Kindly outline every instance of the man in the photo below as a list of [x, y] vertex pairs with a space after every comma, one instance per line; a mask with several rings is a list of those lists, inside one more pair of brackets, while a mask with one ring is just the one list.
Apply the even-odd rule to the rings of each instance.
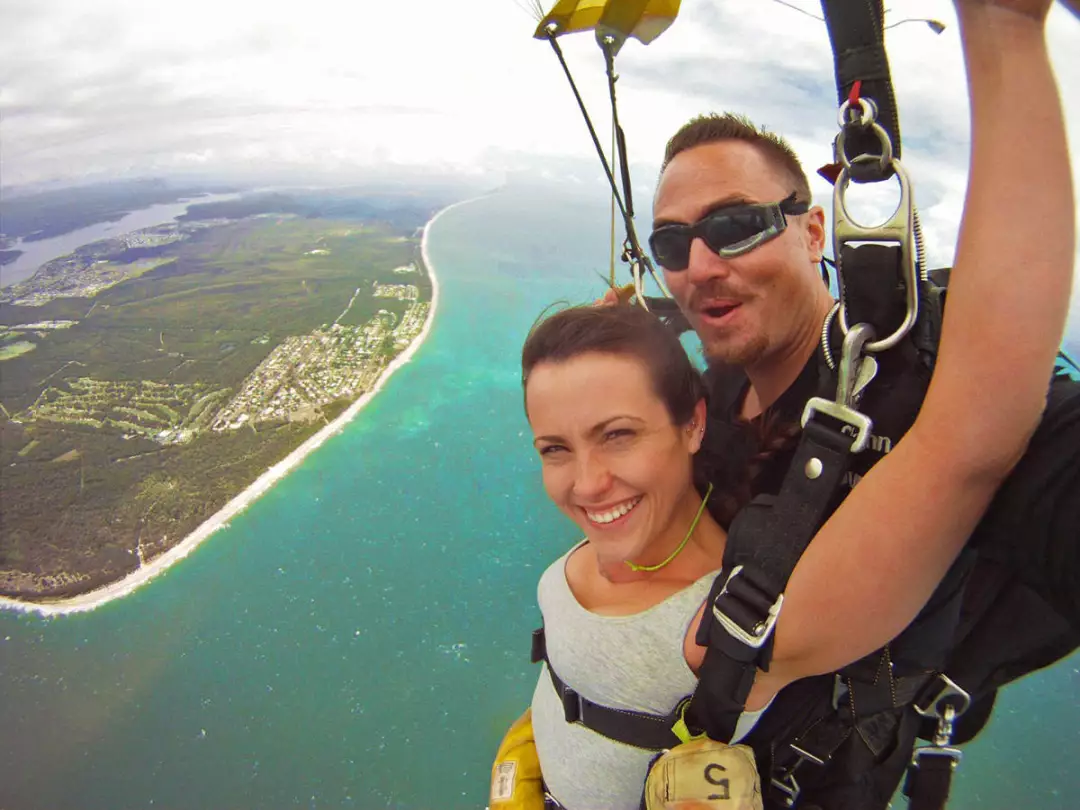
[[[718, 491], [745, 493], [717, 516], [725, 520], [752, 495], [777, 492], [793, 453], [792, 438], [807, 398], [819, 394], [823, 326], [835, 304], [818, 271], [827, 239], [823, 211], [809, 204], [810, 188], [797, 158], [784, 141], [732, 115], [691, 120], [669, 142], [654, 203], [653, 250], [673, 297], [699, 337], [710, 368], [709, 454]], [[984, 698], [967, 716], [986, 720], [996, 686], [1074, 650], [1080, 637], [1080, 429], [1080, 385], [1059, 378], [1052, 384], [1042, 425], [960, 557], [922, 613], [890, 646], [841, 673], [792, 685], [779, 696], [751, 741], [764, 776], [793, 758], [786, 744], [806, 729], [791, 719], [803, 715], [810, 724], [822, 715], [814, 706], [827, 691], [836, 708], [867, 684], [892, 683], [906, 673], [963, 668], [967, 684]], [[973, 157], [968, 202], [959, 247], [965, 266], [984, 266], [997, 255], [1014, 255], [1018, 272], [1031, 263], [1073, 261], [1075, 230], [1070, 173], [1055, 157], [1068, 152], [1044, 36], [1050, 0], [955, 0], [963, 34], [972, 102]], [[907, 765], [920, 720], [907, 701], [892, 696], [900, 708], [860, 715], [852, 705], [847, 734], [824, 766], [800, 768], [801, 807], [884, 808]], [[849, 488], [894, 446], [912, 422], [930, 373], [906, 345], [881, 356], [881, 369], [860, 406], [875, 420], [871, 446], [853, 459]], [[689, 233], [677, 227], [702, 223], [711, 214], [735, 213], [740, 204], [781, 204], [787, 226], [745, 234], [732, 219]], [[1030, 109], [1033, 98], [1045, 102], [1046, 115], [1001, 114], [1001, 110]], [[1008, 390], [1009, 379], [982, 379], [986, 396]], [[1007, 626], [1013, 637], [1001, 637], [1004, 614], [1019, 610], [1026, 622]], [[1015, 659], [1016, 633], [1026, 633], [1027, 658]], [[1020, 286], [1001, 295], [1023, 295]], [[1024, 223], [1041, 222], [1038, 233]]]

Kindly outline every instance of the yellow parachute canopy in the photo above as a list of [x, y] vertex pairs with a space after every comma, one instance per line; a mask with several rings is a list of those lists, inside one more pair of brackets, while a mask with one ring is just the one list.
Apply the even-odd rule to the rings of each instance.
[[604, 36], [612, 36], [618, 49], [627, 37], [633, 37], [647, 45], [663, 33], [674, 22], [679, 10], [680, 0], [559, 0], [537, 26], [534, 38], [547, 39], [551, 34], [558, 35], [595, 29], [598, 39]]

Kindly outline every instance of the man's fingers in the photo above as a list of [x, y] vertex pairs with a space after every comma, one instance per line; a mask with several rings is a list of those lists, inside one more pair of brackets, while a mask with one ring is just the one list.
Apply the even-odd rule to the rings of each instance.
[[618, 291], [613, 288], [607, 290], [603, 296], [594, 302], [594, 306], [609, 306], [618, 304], [619, 300]]

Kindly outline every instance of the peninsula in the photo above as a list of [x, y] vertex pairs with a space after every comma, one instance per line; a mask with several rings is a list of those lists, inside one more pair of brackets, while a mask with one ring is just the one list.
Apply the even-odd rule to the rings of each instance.
[[221, 525], [354, 414], [418, 345], [431, 321], [437, 288], [422, 251], [419, 228], [436, 207], [431, 203], [381, 204], [332, 202], [333, 218], [312, 210], [314, 198], [274, 197], [195, 207], [180, 221], [92, 244], [45, 266], [26, 283], [0, 290], [0, 494], [6, 508], [0, 546], [0, 596], [40, 605], [91, 604], [153, 573]]

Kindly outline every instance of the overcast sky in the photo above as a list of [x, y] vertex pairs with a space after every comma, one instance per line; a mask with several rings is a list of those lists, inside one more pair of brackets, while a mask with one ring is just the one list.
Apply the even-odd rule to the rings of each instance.
[[[373, 165], [415, 165], [482, 174], [529, 168], [594, 184], [600, 171], [575, 103], [550, 46], [533, 38], [532, 0], [185, 0], [181, 3], [120, 0], [0, 0], [0, 186], [14, 186], [92, 177], [163, 175], [192, 170], [242, 172], [290, 167], [314, 179], [349, 180]], [[803, 12], [769, 0], [684, 0], [678, 21], [647, 48], [632, 39], [619, 56], [620, 115], [628, 138], [640, 200], [650, 196], [664, 142], [685, 119], [704, 110], [737, 110], [789, 137], [810, 171], [827, 161], [836, 123], [831, 51], [817, 0], [787, 0]], [[968, 136], [966, 91], [952, 0], [895, 0], [886, 22], [925, 17], [945, 22], [945, 33], [936, 36], [925, 23], [907, 22], [888, 31], [888, 45], [901, 116], [905, 162], [915, 179], [933, 262], [949, 263], [964, 191]], [[601, 131], [609, 133], [601, 53], [589, 33], [560, 40]], [[1056, 7], [1050, 20], [1050, 42], [1063, 98], [1080, 100], [1080, 21]], [[1080, 189], [1080, 103], [1068, 109], [1075, 176]], [[1080, 322], [1080, 287], [1076, 284], [1073, 324]], [[825, 203], [828, 187], [815, 178], [815, 194]]]

